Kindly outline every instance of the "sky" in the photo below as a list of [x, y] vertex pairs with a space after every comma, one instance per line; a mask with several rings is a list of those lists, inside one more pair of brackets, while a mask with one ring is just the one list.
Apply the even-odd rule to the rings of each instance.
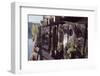
[[28, 22], [36, 23], [40, 23], [41, 20], [43, 20], [43, 16], [41, 16], [29, 15], [29, 17], [27, 18], [29, 18]]

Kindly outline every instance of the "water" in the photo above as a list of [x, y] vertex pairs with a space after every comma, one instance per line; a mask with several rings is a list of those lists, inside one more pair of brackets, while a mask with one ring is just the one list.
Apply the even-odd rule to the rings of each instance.
[[32, 50], [33, 46], [32, 45], [33, 43], [31, 38], [29, 38], [28, 41], [28, 60], [30, 60], [32, 56]]

